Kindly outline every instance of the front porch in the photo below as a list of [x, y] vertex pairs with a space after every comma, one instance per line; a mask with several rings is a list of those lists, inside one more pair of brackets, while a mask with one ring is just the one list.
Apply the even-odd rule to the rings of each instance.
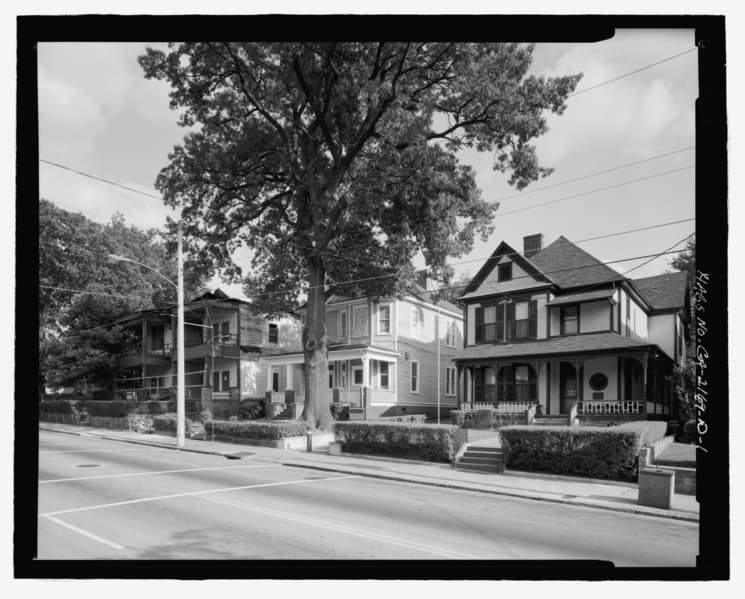
[[[392, 351], [363, 345], [355, 346], [336, 346], [329, 349], [328, 358], [328, 386], [322, 399], [338, 411], [346, 410], [351, 418], [366, 419], [369, 414], [380, 411], [397, 402], [397, 368], [398, 354]], [[268, 417], [296, 417], [302, 413], [305, 401], [305, 375], [304, 354], [296, 352], [291, 354], [280, 354], [261, 358], [267, 365], [266, 397]]]
[[459, 407], [464, 410], [493, 409], [502, 414], [526, 414], [530, 423], [534, 417], [552, 418], [545, 423], [599, 424], [628, 420], [663, 419], [674, 416], [670, 360], [654, 351], [641, 351], [598, 355], [568, 356], [555, 356], [532, 359], [481, 359], [458, 363], [459, 390]]

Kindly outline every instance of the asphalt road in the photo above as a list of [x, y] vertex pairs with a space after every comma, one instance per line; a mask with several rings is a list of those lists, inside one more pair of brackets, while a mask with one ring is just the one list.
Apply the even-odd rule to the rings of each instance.
[[254, 454], [238, 460], [41, 431], [40, 435], [38, 559], [337, 559], [597, 559], [613, 561], [617, 566], [694, 566], [698, 542], [697, 524], [666, 519], [337, 474], [281, 466]]

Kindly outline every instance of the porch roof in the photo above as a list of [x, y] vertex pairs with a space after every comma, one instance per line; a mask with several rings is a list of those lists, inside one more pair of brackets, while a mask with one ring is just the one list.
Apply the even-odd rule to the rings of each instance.
[[[331, 361], [366, 358], [382, 361], [391, 362], [396, 362], [400, 354], [391, 350], [362, 343], [357, 344], [333, 344], [329, 345], [328, 358]], [[300, 364], [304, 362], [304, 352], [288, 352], [279, 354], [267, 355], [262, 356], [262, 360], [272, 365], [295, 364]]]
[[502, 359], [547, 356], [566, 354], [579, 354], [604, 353], [616, 351], [631, 350], [656, 349], [657, 345], [608, 332], [567, 336], [521, 343], [501, 344], [485, 344], [468, 347], [457, 355], [456, 362], [463, 362], [490, 359]]
[[612, 288], [608, 288], [582, 293], [575, 293], [559, 296], [546, 303], [547, 306], [552, 306], [593, 300], [608, 299], [612, 301], [611, 299], [616, 290]]

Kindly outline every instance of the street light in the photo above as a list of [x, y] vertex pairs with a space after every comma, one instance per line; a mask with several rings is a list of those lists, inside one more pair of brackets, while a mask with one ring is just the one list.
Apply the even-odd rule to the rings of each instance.
[[148, 265], [119, 255], [109, 254], [108, 259], [113, 262], [128, 262], [136, 264], [156, 273], [177, 289], [178, 304], [177, 331], [177, 448], [184, 448], [185, 442], [185, 370], [184, 341], [184, 296], [183, 273], [183, 255], [181, 222], [179, 219], [177, 251], [178, 275], [177, 284], [155, 269]]

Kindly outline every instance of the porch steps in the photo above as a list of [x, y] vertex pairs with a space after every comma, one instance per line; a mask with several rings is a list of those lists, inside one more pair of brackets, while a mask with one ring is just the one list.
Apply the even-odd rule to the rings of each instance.
[[535, 417], [533, 421], [533, 425], [546, 426], [565, 426], [569, 424], [569, 414], [559, 414], [557, 415], [552, 415], [540, 417]]
[[487, 447], [469, 446], [465, 453], [461, 457], [457, 459], [455, 466], [456, 470], [485, 473], [500, 473], [504, 472], [504, 457], [503, 450], [498, 447]]

